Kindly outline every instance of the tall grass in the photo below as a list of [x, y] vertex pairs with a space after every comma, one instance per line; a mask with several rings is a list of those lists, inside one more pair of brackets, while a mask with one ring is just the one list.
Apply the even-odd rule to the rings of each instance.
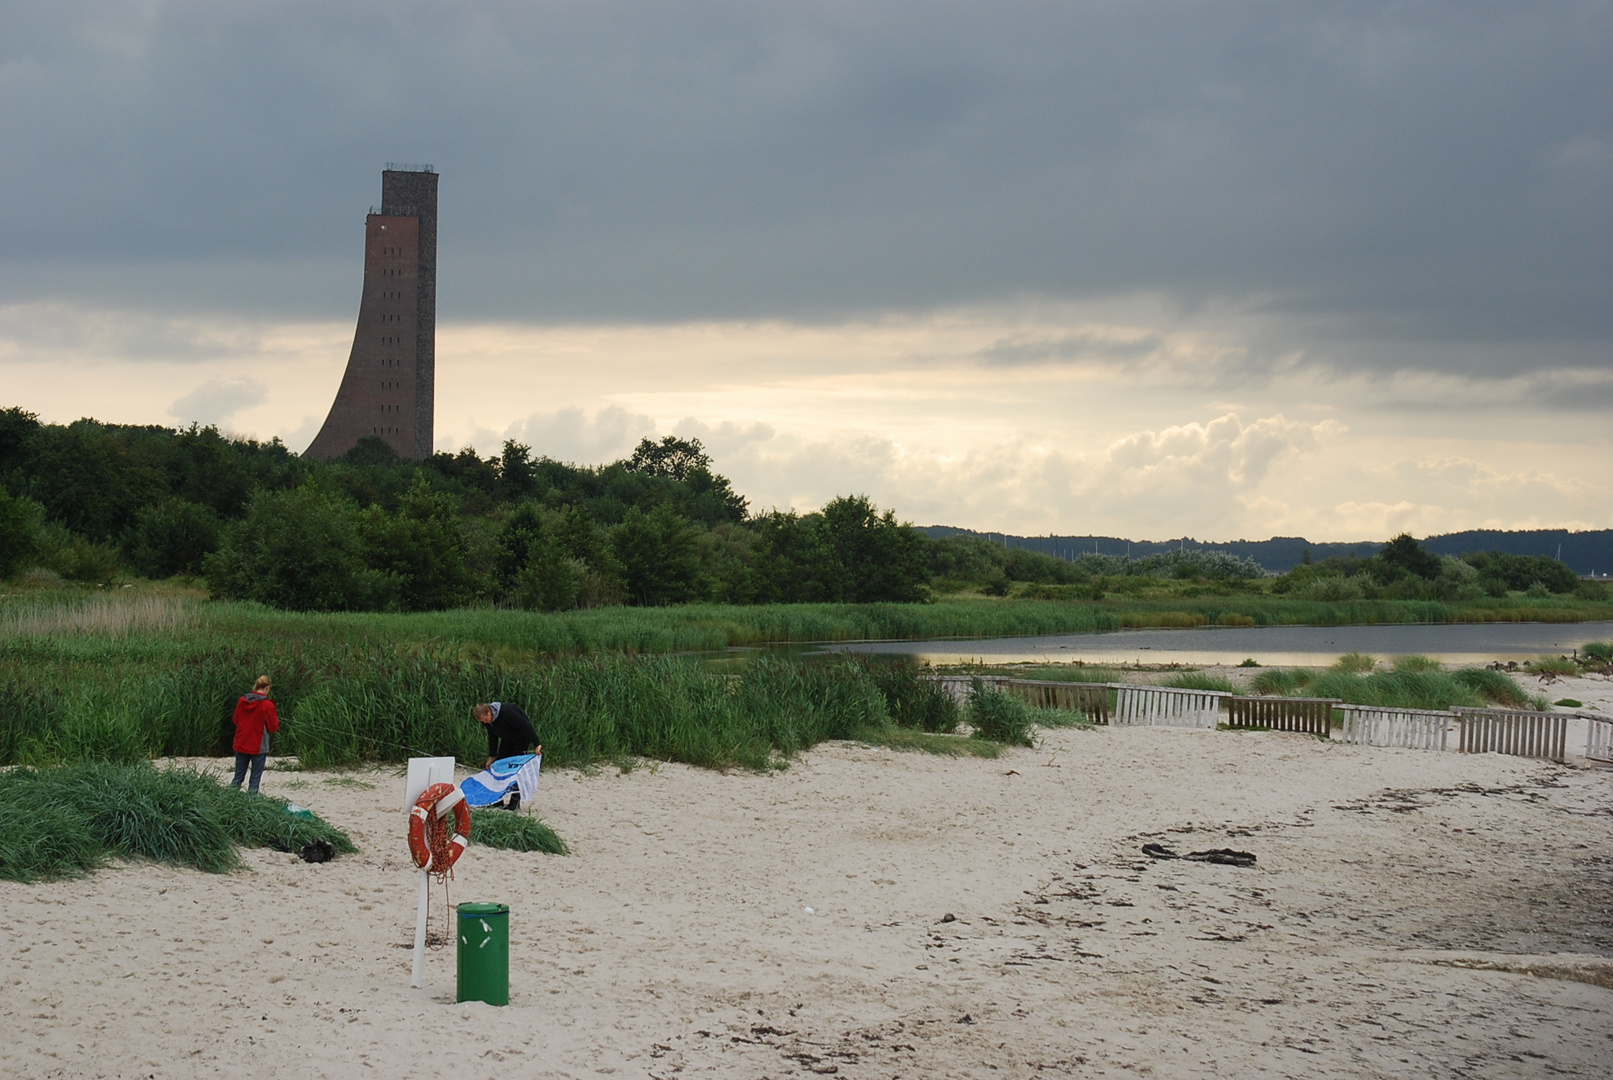
[[1386, 707], [1439, 710], [1457, 707], [1501, 707], [1512, 708], [1545, 707], [1544, 699], [1528, 694], [1517, 682], [1503, 672], [1482, 668], [1464, 668], [1446, 672], [1425, 657], [1402, 657], [1390, 668], [1361, 671], [1359, 662], [1340, 663], [1327, 670], [1301, 669], [1271, 669], [1262, 671], [1251, 683], [1255, 692], [1268, 695], [1334, 698], [1346, 703]]
[[[111, 597], [53, 594], [0, 600], [0, 765], [82, 760], [132, 762], [156, 756], [226, 754], [233, 703], [259, 673], [272, 675], [284, 726], [275, 748], [321, 766], [445, 753], [474, 762], [486, 754], [482, 732], [469, 720], [468, 706], [478, 700], [517, 700], [539, 720], [547, 751], [558, 765], [642, 755], [717, 766], [766, 767], [819, 740], [899, 727], [932, 734], [953, 730], [957, 710], [910, 676], [854, 664], [797, 664], [766, 658], [742, 665], [733, 679], [714, 678], [676, 653], [769, 642], [1045, 633], [1115, 629], [1129, 618], [1221, 622], [1230, 611], [1258, 624], [1485, 620], [1495, 618], [1583, 618], [1613, 615], [1613, 605], [1563, 600], [1438, 604], [1404, 601], [1317, 602], [1258, 596], [1090, 603], [982, 600], [930, 604], [694, 606], [656, 609], [617, 608], [555, 614], [475, 609], [416, 615], [284, 613], [252, 605], [149, 595]], [[1022, 674], [1079, 681], [1115, 681], [1117, 673], [1099, 667], [1062, 666]]]
[[27, 882], [81, 876], [113, 858], [146, 860], [224, 873], [239, 864], [238, 845], [295, 850], [314, 840], [325, 840], [340, 854], [356, 850], [347, 835], [318, 819], [291, 816], [284, 800], [245, 792], [223, 785], [213, 776], [185, 769], [158, 769], [147, 763], [128, 765], [93, 763], [44, 769], [16, 769], [0, 774], [0, 812], [8, 826], [0, 835], [0, 878]]

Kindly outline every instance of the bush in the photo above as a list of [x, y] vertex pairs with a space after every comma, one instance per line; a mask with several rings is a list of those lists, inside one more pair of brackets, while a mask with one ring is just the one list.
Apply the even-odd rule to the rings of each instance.
[[1581, 650], [1584, 656], [1590, 659], [1602, 662], [1613, 662], [1613, 642], [1593, 641], [1585, 644]]
[[977, 679], [972, 684], [966, 710], [966, 716], [975, 737], [1007, 745], [1034, 746], [1034, 720], [1030, 708], [1021, 701]]
[[43, 507], [25, 498], [13, 498], [0, 486], [0, 579], [8, 578], [32, 566], [39, 549]]
[[55, 523], [48, 523], [40, 530], [37, 560], [39, 565], [54, 572], [64, 579], [105, 585], [112, 582], [121, 568], [121, 561], [117, 550], [108, 545], [92, 542]]

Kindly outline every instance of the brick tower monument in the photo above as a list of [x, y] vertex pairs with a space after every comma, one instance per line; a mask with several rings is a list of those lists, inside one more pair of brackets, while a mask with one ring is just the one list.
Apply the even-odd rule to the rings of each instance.
[[346, 370], [324, 425], [304, 454], [326, 460], [343, 455], [363, 436], [380, 436], [402, 457], [420, 459], [433, 452], [436, 231], [438, 175], [430, 165], [389, 164], [382, 174], [382, 203], [371, 209], [366, 221], [364, 283], [355, 336]]

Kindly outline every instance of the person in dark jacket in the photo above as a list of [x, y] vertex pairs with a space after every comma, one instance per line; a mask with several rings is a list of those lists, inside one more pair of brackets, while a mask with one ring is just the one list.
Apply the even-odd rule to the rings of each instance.
[[270, 733], [278, 732], [279, 722], [276, 708], [270, 697], [273, 687], [267, 675], [258, 677], [252, 691], [241, 696], [237, 703], [233, 719], [236, 729], [233, 746], [235, 754], [235, 771], [231, 786], [239, 789], [250, 765], [250, 792], [258, 792], [267, 754], [270, 747]]
[[[534, 747], [541, 754], [541, 745], [532, 722], [520, 707], [511, 703], [479, 703], [473, 707], [473, 717], [487, 728], [488, 756], [484, 768], [491, 767], [495, 760], [527, 753]], [[518, 810], [520, 797], [518, 790], [512, 789], [507, 806], [511, 810]]]

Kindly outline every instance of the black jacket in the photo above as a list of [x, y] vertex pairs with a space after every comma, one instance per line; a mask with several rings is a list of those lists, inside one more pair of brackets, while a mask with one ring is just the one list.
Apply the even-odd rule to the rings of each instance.
[[488, 756], [496, 760], [529, 752], [539, 741], [531, 720], [518, 706], [506, 702], [499, 705], [497, 714], [489, 724], [485, 725], [488, 739]]

